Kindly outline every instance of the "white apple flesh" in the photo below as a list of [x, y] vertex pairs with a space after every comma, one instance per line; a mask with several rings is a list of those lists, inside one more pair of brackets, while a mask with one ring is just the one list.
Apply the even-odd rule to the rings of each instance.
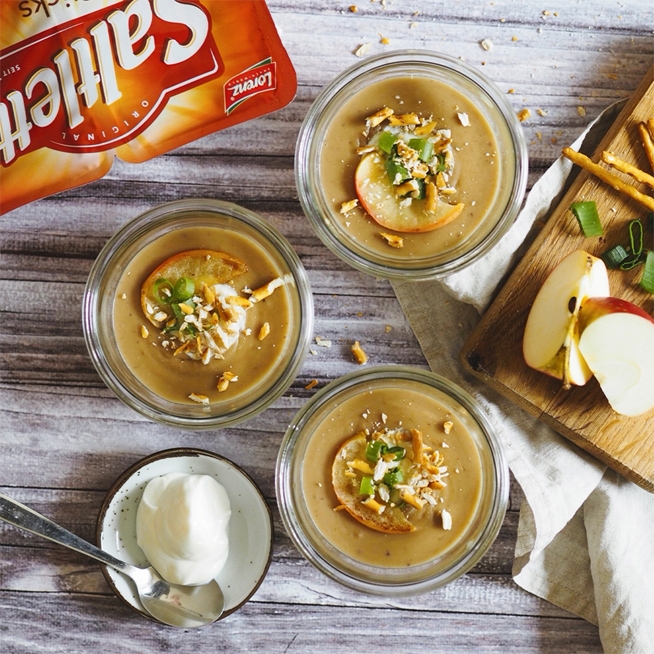
[[634, 417], [654, 409], [654, 319], [639, 307], [623, 299], [611, 297], [591, 297], [582, 304], [579, 314], [578, 325], [580, 335], [579, 349], [584, 359], [598, 381], [610, 405], [619, 414]]
[[465, 206], [463, 203], [451, 205], [437, 198], [435, 211], [425, 210], [425, 202], [419, 200], [402, 203], [402, 198], [396, 197], [396, 188], [390, 181], [381, 155], [374, 152], [363, 156], [358, 165], [355, 174], [355, 186], [357, 195], [365, 211], [379, 224], [386, 228], [399, 232], [426, 232], [445, 226], [457, 218]]
[[561, 380], [567, 389], [571, 384], [582, 386], [593, 376], [578, 348], [577, 318], [580, 307], [587, 297], [609, 296], [609, 283], [606, 267], [602, 260], [582, 250], [576, 250], [561, 260], [545, 280], [532, 305], [526, 324], [523, 339], [523, 357], [528, 366]]

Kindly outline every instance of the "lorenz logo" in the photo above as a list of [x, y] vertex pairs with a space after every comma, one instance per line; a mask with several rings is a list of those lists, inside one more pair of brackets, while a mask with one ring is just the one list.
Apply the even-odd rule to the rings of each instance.
[[23, 154], [45, 146], [67, 152], [100, 152], [126, 143], [142, 132], [163, 110], [169, 97], [219, 76], [224, 67], [211, 31], [210, 17], [200, 5], [190, 0], [132, 0], [118, 9], [112, 7], [88, 15], [34, 36], [0, 52], [0, 70], [13, 72], [3, 79], [0, 106], [0, 163], [6, 167]]

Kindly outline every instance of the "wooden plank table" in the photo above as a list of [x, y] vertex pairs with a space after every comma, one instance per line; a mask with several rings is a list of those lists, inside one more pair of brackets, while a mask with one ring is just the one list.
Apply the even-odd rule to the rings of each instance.
[[[221, 622], [199, 631], [173, 630], [141, 619], [112, 595], [96, 563], [0, 523], [0, 651], [9, 653], [112, 651], [119, 652], [351, 652], [355, 651], [496, 652], [602, 652], [597, 628], [519, 589], [510, 577], [522, 491], [513, 483], [510, 508], [496, 544], [472, 571], [450, 586], [415, 599], [371, 598], [343, 588], [317, 572], [296, 551], [282, 528], [275, 501], [273, 464], [287, 423], [312, 392], [303, 387], [315, 377], [322, 385], [357, 367], [348, 353], [351, 341], [361, 340], [373, 364], [398, 363], [426, 367], [426, 363], [389, 284], [354, 271], [330, 254], [310, 229], [295, 196], [292, 155], [301, 120], [323, 85], [357, 60], [354, 50], [370, 42], [370, 53], [409, 47], [434, 49], [463, 59], [487, 73], [509, 97], [516, 111], [529, 107], [532, 117], [523, 123], [529, 144], [531, 185], [601, 109], [634, 91], [652, 61], [653, 9], [647, 0], [541, 3], [534, 0], [436, 3], [425, 0], [358, 1], [357, 12], [349, 10], [352, 0], [270, 0], [269, 6], [299, 76], [297, 99], [278, 113], [206, 137], [152, 161], [134, 166], [118, 161], [103, 180], [15, 209], [0, 220], [0, 490], [41, 512], [88, 540], [94, 539], [96, 517], [107, 489], [121, 472], [143, 456], [169, 447], [190, 446], [216, 451], [244, 468], [259, 485], [273, 511], [275, 535], [272, 563], [267, 578], [248, 604]], [[260, 417], [234, 428], [201, 434], [155, 425], [126, 407], [100, 382], [84, 346], [80, 316], [83, 287], [92, 262], [111, 234], [133, 216], [161, 202], [190, 197], [210, 197], [236, 202], [263, 215], [291, 241], [307, 268], [315, 296], [316, 334], [333, 341], [333, 348], [316, 348], [287, 394]], [[481, 48], [483, 38], [492, 40], [492, 50]]]

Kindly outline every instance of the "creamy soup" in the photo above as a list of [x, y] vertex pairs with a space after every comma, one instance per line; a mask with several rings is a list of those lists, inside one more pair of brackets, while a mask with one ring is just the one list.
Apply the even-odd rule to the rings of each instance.
[[[332, 401], [314, 428], [303, 457], [301, 480], [303, 494], [309, 515], [322, 536], [341, 552], [355, 560], [374, 566], [402, 568], [427, 562], [444, 553], [461, 540], [479, 513], [482, 488], [481, 460], [478, 448], [465, 424], [434, 396], [409, 388], [376, 387], [341, 401], [337, 399]], [[422, 432], [425, 444], [441, 454], [447, 473], [436, 506], [427, 504], [419, 510], [411, 510], [406, 514], [417, 529], [409, 533], [385, 533], [372, 529], [358, 521], [345, 510], [341, 510], [332, 485], [332, 463], [343, 442], [361, 430], [373, 431], [382, 428], [387, 429], [416, 429]], [[449, 514], [452, 523], [444, 526], [441, 513], [444, 508]]]
[[[349, 239], [363, 251], [392, 260], [429, 257], [477, 242], [490, 231], [501, 215], [497, 207], [503, 207], [511, 193], [511, 185], [503, 175], [512, 174], [513, 170], [502, 172], [502, 148], [481, 109], [463, 93], [442, 82], [426, 77], [406, 77], [391, 78], [370, 84], [345, 101], [328, 125], [320, 150], [320, 181], [331, 218], [344, 238]], [[355, 151], [369, 140], [364, 133], [367, 117], [387, 106], [397, 114], [415, 113], [424, 118], [432, 117], [437, 129], [450, 129], [455, 166], [453, 176], [457, 193], [446, 197], [449, 204], [465, 203], [465, 207], [455, 220], [440, 228], [420, 233], [402, 233], [403, 248], [392, 247], [380, 234], [387, 231], [376, 222], [359, 206], [345, 214], [341, 212], [342, 203], [356, 199], [355, 172], [361, 157]]]
[[[113, 322], [118, 348], [123, 359], [136, 378], [156, 395], [172, 402], [194, 404], [189, 396], [202, 397], [212, 405], [225, 404], [227, 408], [244, 405], [250, 396], [258, 396], [262, 390], [272, 385], [292, 355], [298, 318], [293, 315], [291, 294], [297, 291], [287, 284], [278, 288], [269, 296], [247, 310], [245, 327], [236, 344], [224, 353], [224, 358], [214, 358], [206, 364], [175, 354], [169, 337], [148, 321], [141, 307], [141, 287], [152, 271], [173, 255], [194, 249], [209, 249], [227, 253], [245, 263], [249, 270], [230, 282], [235, 291], [247, 298], [246, 289], [256, 289], [289, 272], [277, 254], [265, 250], [250, 237], [233, 230], [206, 226], [193, 226], [169, 231], [140, 250], [127, 265], [117, 286], [113, 312]], [[269, 334], [260, 340], [261, 327], [268, 322]], [[218, 389], [218, 381], [226, 375], [231, 381]]]

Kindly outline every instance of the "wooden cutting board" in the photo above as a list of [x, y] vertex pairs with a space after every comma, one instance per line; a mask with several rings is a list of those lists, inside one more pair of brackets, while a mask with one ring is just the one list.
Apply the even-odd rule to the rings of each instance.
[[[581, 171], [568, 192], [552, 213], [533, 243], [483, 317], [461, 352], [463, 366], [499, 392], [548, 424], [558, 432], [648, 491], [654, 492], [654, 410], [643, 416], [628, 418], [617, 414], [611, 409], [594, 377], [586, 386], [564, 390], [559, 381], [531, 369], [525, 364], [522, 355], [522, 337], [530, 307], [543, 281], [560, 260], [573, 250], [582, 249], [597, 256], [616, 243], [628, 243], [627, 224], [631, 219], [644, 217], [648, 212], [646, 208], [610, 188], [585, 171]], [[607, 132], [591, 159], [597, 162], [602, 150], [608, 150], [645, 171], [650, 170], [637, 130], [637, 123], [654, 116], [654, 66]], [[623, 298], [640, 306], [650, 314], [654, 314], [654, 297], [637, 286], [643, 270], [640, 266], [630, 272], [609, 271], [611, 295]], [[595, 200], [605, 230], [604, 237], [584, 238], [569, 207], [578, 200]], [[651, 232], [647, 232], [648, 248], [654, 248]], [[646, 193], [645, 187], [622, 176]]]

